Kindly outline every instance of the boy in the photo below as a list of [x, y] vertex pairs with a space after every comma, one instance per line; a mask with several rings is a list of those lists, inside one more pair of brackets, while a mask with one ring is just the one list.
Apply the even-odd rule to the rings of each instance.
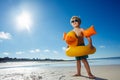
[[[84, 37], [83, 33], [84, 29], [80, 27], [81, 21], [81, 19], [79, 17], [75, 16], [73, 16], [70, 21], [70, 22], [73, 27], [73, 31], [75, 32], [78, 39], [78, 45], [76, 46], [84, 46], [85, 45], [84, 42]], [[81, 76], [81, 61], [82, 61], [85, 67], [87, 72], [90, 79], [94, 79], [95, 78], [92, 74], [90, 68], [90, 67], [87, 60], [88, 56], [89, 55], [87, 55], [83, 56], [75, 57], [77, 61], [76, 60], [77, 68], [77, 73], [73, 76]], [[93, 48], [92, 41], [90, 37], [86, 37], [88, 40], [90, 47]]]

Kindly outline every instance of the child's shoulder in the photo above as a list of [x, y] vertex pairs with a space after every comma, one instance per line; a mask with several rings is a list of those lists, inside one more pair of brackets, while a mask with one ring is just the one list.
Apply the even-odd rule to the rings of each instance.
[[79, 29], [83, 32], [85, 30], [82, 28]]

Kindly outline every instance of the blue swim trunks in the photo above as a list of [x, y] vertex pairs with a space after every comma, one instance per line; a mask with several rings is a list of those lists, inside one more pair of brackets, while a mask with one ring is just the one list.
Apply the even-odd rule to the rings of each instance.
[[88, 57], [88, 55], [84, 55], [86, 56], [80, 56], [74, 58], [77, 60], [87, 59]]

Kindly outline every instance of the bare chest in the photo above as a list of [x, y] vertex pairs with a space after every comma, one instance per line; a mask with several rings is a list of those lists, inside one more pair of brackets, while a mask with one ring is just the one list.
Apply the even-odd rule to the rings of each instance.
[[83, 37], [82, 30], [80, 29], [73, 29], [73, 30], [76, 34], [77, 37]]

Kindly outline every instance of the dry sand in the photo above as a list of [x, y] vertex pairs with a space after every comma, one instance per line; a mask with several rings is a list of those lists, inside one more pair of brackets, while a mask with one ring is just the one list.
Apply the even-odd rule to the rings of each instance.
[[96, 79], [89, 79], [86, 72], [85, 68], [82, 65], [82, 70], [81, 74], [84, 76], [74, 77], [73, 76], [76, 72], [76, 67], [42, 67], [44, 68], [39, 67], [35, 68], [37, 67], [26, 68], [28, 67], [24, 68], [14, 68], [0, 69], [0, 80], [119, 80], [120, 78], [120, 65], [109, 65], [105, 66], [91, 66], [91, 69], [93, 73], [96, 77]]

